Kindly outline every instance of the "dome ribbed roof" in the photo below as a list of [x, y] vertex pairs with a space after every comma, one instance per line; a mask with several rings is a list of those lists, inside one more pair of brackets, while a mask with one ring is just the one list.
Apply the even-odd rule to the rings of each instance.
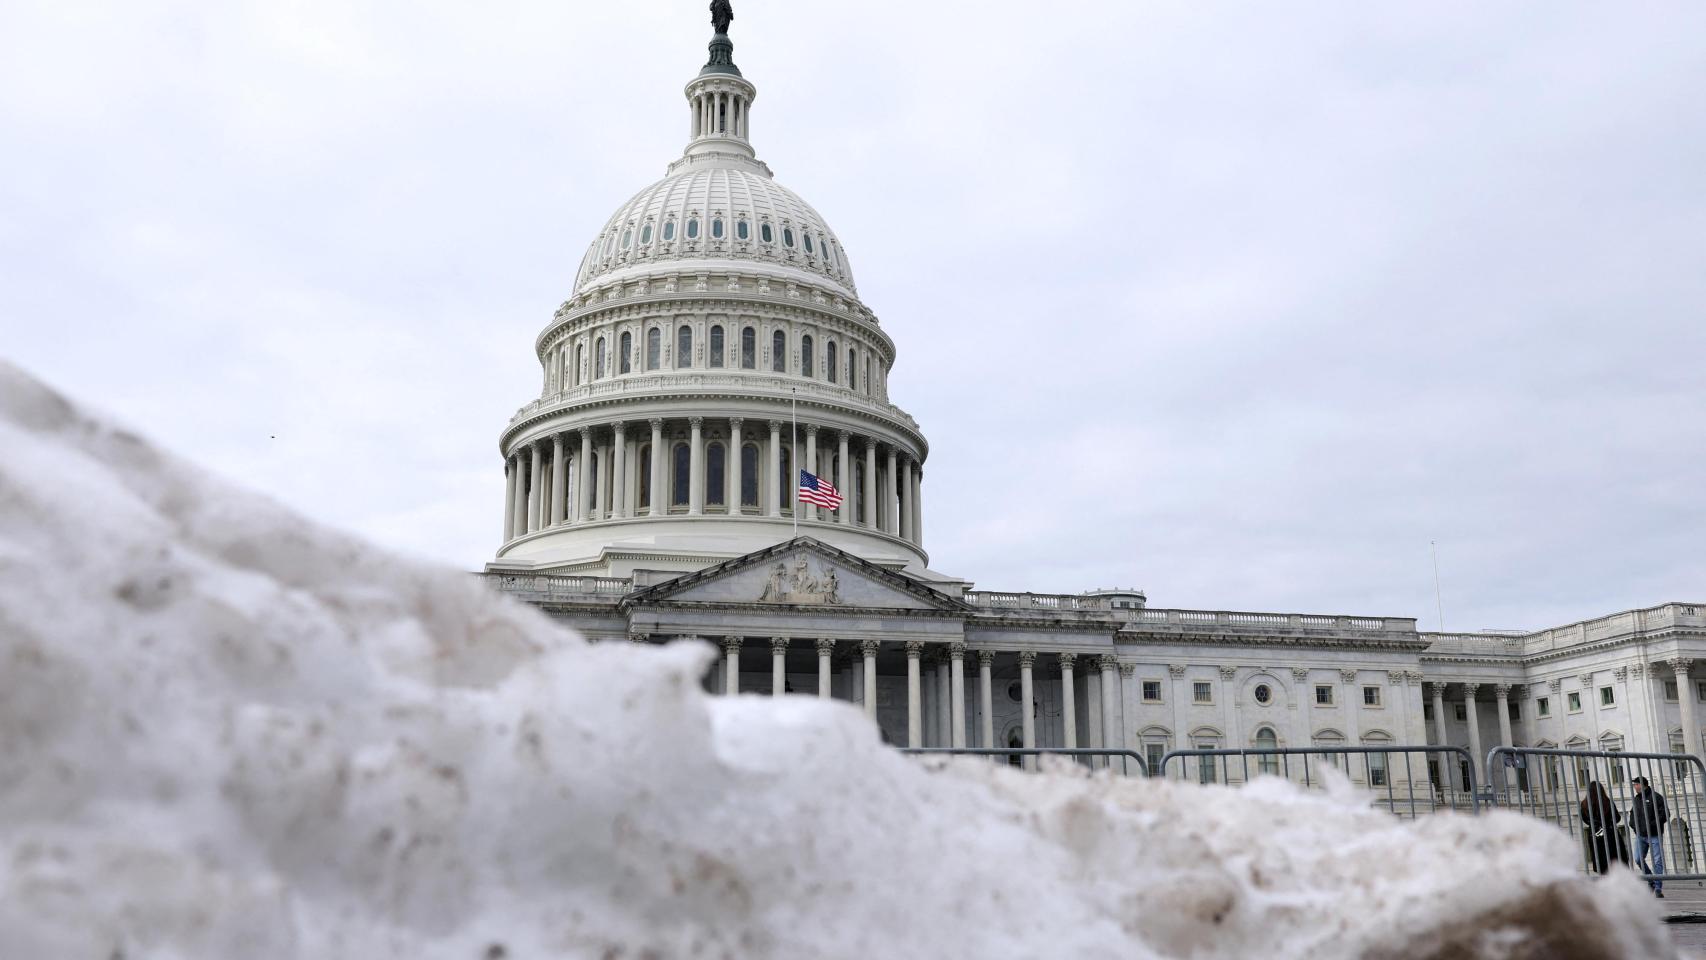
[[850, 266], [837, 237], [820, 215], [797, 195], [774, 181], [758, 164], [732, 159], [677, 171], [645, 188], [619, 208], [596, 237], [583, 260], [575, 284], [576, 295], [616, 273], [626, 275], [649, 266], [675, 270], [752, 268], [738, 263], [773, 265], [804, 274], [799, 278], [837, 287], [848, 296], [857, 296]]

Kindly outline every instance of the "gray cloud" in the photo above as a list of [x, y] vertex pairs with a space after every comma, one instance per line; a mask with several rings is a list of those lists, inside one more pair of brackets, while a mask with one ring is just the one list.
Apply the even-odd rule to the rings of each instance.
[[[1706, 123], [1694, 102], [1706, 83], [1706, 9], [1697, 4], [1319, 5], [1069, 4], [810, 5], [751, 0], [738, 4], [737, 59], [760, 88], [753, 129], [762, 156], [838, 228], [865, 296], [901, 347], [891, 392], [928, 430], [927, 535], [935, 566], [992, 588], [1071, 591], [1114, 583], [1146, 586], [1157, 605], [1434, 616], [1428, 541], [1438, 539], [1448, 627], [1537, 627], [1664, 600], [1705, 599], [1706, 331]], [[9, 7], [0, 44], [0, 351], [227, 474], [399, 548], [476, 568], [496, 546], [502, 495], [495, 436], [509, 414], [538, 391], [531, 341], [568, 290], [585, 243], [616, 204], [659, 175], [686, 135], [680, 88], [704, 55], [703, 3], [604, 5], [93, 4], [39, 3]]]

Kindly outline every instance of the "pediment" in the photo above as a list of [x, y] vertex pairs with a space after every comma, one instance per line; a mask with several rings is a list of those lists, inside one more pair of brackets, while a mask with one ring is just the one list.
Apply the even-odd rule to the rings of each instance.
[[897, 574], [809, 538], [800, 538], [650, 587], [630, 597], [628, 603], [669, 602], [798, 607], [873, 608], [890, 610], [961, 611], [964, 604], [901, 574]]

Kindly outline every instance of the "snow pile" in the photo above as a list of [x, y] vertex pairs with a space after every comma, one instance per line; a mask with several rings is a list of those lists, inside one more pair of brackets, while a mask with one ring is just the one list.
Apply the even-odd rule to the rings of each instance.
[[0, 363], [0, 957], [61, 960], [337, 958], [902, 958], [1004, 957], [1655, 957], [1671, 952], [1644, 888], [1627, 876], [1595, 883], [1576, 876], [1571, 838], [1518, 816], [1438, 817], [1407, 825], [1362, 808], [1354, 795], [1307, 794], [1275, 780], [1233, 790], [1056, 775], [1029, 776], [969, 760], [938, 770], [885, 749], [854, 708], [805, 697], [718, 699], [697, 687], [709, 647], [591, 646], [461, 574], [404, 562], [218, 482], [89, 416]]

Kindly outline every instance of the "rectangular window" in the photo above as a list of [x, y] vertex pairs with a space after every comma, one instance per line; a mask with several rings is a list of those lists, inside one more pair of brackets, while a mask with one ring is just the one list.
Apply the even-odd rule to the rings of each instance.
[[1333, 705], [1333, 687], [1330, 685], [1317, 685], [1315, 688], [1315, 703], [1318, 705]]
[[1161, 700], [1161, 681], [1157, 680], [1144, 680], [1142, 683], [1142, 695], [1144, 701], [1151, 702], [1157, 702]]
[[1162, 774], [1162, 760], [1166, 752], [1164, 744], [1154, 743], [1147, 743], [1145, 747], [1146, 764], [1149, 776], [1153, 778], [1160, 778]]
[[[1213, 784], [1217, 782], [1216, 769], [1216, 764], [1219, 758], [1210, 756], [1198, 757], [1199, 769], [1199, 784]], [[1200, 750], [1207, 750], [1216, 749], [1217, 745], [1212, 739], [1197, 742], [1196, 747]]]
[[1377, 686], [1363, 686], [1363, 702], [1365, 706], [1379, 707], [1381, 703], [1381, 689]]
[[1696, 696], [1697, 700], [1706, 701], [1706, 682], [1696, 682]]
[[1372, 753], [1367, 755], [1367, 768], [1370, 787], [1382, 787], [1387, 785], [1386, 755], [1382, 753]]
[[1467, 718], [1466, 705], [1462, 702], [1453, 703], [1455, 718], [1457, 722], [1466, 722]]
[[1193, 702], [1201, 704], [1212, 703], [1212, 684], [1209, 682], [1198, 681], [1193, 683]]
[[1615, 704], [1615, 691], [1613, 687], [1608, 686], [1599, 688], [1601, 706], [1611, 706]]
[[1513, 722], [1521, 722], [1520, 702], [1511, 700], [1508, 704], [1508, 713], [1509, 719]]
[[1581, 712], [1581, 697], [1580, 692], [1571, 692], [1567, 694], [1567, 708], [1570, 713]]
[[1666, 700], [1672, 702], [1677, 702], [1679, 698], [1678, 683], [1674, 680], [1668, 680], [1663, 682], [1664, 694]]
[[1541, 697], [1536, 699], [1536, 712], [1538, 717], [1545, 717], [1550, 715], [1550, 702], [1548, 697]]

